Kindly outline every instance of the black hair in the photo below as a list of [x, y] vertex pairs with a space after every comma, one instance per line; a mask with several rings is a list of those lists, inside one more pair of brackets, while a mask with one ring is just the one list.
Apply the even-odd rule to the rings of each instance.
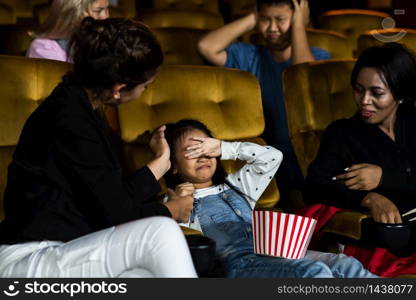
[[[175, 123], [171, 123], [166, 125], [165, 136], [168, 143], [170, 147], [170, 158], [172, 166], [170, 170], [166, 173], [165, 177], [166, 185], [170, 188], [174, 189], [176, 185], [183, 183], [185, 181], [177, 174], [173, 174], [173, 169], [176, 163], [176, 152], [178, 143], [180, 143], [181, 139], [189, 132], [193, 130], [199, 130], [205, 133], [209, 137], [213, 137], [211, 132], [206, 125], [199, 121], [191, 119], [183, 119]], [[220, 184], [225, 182], [227, 174], [222, 167], [220, 158], [217, 156], [217, 167], [213, 176], [212, 180], [214, 185]]]
[[[168, 172], [164, 176], [167, 187], [173, 189], [179, 184], [184, 183], [184, 179], [178, 174], [173, 174], [173, 170], [175, 166], [176, 162], [176, 152], [177, 146], [185, 135], [189, 132], [193, 130], [199, 130], [205, 133], [209, 137], [213, 137], [211, 132], [206, 125], [201, 122], [197, 120], [189, 119], [183, 119], [175, 123], [166, 124], [165, 136], [170, 148], [170, 158], [172, 166]], [[226, 180], [227, 174], [223, 168], [219, 157], [216, 157], [217, 165], [216, 169], [212, 178], [213, 185], [225, 184], [246, 200], [246, 197], [250, 197], [242, 192], [236, 187]]]
[[401, 100], [408, 103], [415, 102], [416, 98], [416, 94], [414, 86], [416, 82], [416, 62], [415, 55], [403, 45], [398, 43], [387, 43], [383, 45], [367, 48], [359, 57], [352, 71], [350, 83], [354, 89], [355, 87], [359, 72], [366, 67], [374, 68], [378, 70], [380, 76], [384, 83], [391, 91], [395, 100], [397, 101]]
[[293, 11], [294, 7], [292, 0], [256, 0], [257, 11], [258, 10], [260, 10], [261, 6], [266, 5], [266, 6], [277, 5], [289, 5]]
[[95, 20], [90, 17], [86, 17], [82, 22], [79, 28], [75, 33], [72, 38], [69, 45], [69, 52], [74, 63], [73, 70], [65, 77], [84, 88], [90, 89], [99, 100], [103, 95], [103, 91], [111, 89], [116, 84], [126, 84], [126, 89], [129, 90], [147, 81], [157, 73], [159, 67], [163, 62], [163, 54], [160, 45], [152, 31], [144, 24], [140, 22], [127, 19], [122, 19], [112, 18], [104, 20]]

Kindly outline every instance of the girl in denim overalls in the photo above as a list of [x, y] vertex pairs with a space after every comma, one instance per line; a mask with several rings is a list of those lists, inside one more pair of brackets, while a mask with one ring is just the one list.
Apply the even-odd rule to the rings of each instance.
[[[269, 184], [282, 161], [282, 153], [270, 146], [261, 146], [253, 143], [243, 142], [227, 142], [214, 139], [204, 124], [194, 120], [182, 120], [175, 124], [167, 124], [166, 137], [170, 147], [172, 167], [166, 176], [167, 187], [174, 188], [179, 195], [194, 195], [195, 203], [189, 222], [181, 225], [202, 231], [204, 235], [216, 241], [216, 253], [223, 263], [228, 277], [377, 277], [363, 268], [360, 262], [353, 258], [341, 254], [323, 253], [309, 250], [303, 259], [289, 259], [261, 256], [255, 255], [253, 249], [251, 214], [256, 202]], [[245, 166], [235, 173], [226, 175], [220, 164], [220, 160], [241, 160], [246, 162]]]

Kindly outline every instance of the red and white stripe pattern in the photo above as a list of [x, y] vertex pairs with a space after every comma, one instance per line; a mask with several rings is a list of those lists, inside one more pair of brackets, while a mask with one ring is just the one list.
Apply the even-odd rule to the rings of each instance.
[[253, 219], [252, 220], [254, 244], [254, 252], [257, 254], [295, 259], [298, 259], [304, 257], [316, 225], [316, 219], [278, 212], [270, 211], [261, 211], [255, 210], [252, 215]]

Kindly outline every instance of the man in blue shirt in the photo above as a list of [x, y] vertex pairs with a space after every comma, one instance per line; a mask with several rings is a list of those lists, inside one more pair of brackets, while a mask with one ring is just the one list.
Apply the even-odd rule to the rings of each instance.
[[[329, 53], [323, 49], [315, 48], [310, 48], [307, 39], [305, 27], [309, 22], [309, 9], [307, 0], [261, 0], [257, 0], [257, 10], [220, 28], [209, 33], [198, 42], [198, 50], [206, 59], [214, 65], [240, 69], [251, 73], [257, 77], [261, 87], [265, 126], [264, 138], [267, 143], [282, 151], [284, 155], [282, 164], [277, 174], [279, 188], [284, 196], [289, 189], [301, 189], [303, 185], [303, 177], [290, 141], [284, 102], [282, 80], [282, 73], [288, 66], [311, 61], [330, 58]], [[256, 27], [265, 41], [265, 45], [256, 45], [245, 43], [232, 43], [239, 37]]]

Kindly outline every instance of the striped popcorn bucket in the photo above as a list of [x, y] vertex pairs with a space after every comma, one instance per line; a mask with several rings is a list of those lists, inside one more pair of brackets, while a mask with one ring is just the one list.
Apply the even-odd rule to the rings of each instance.
[[271, 211], [262, 211], [254, 210], [252, 215], [253, 219], [252, 225], [253, 227], [254, 251], [256, 254], [294, 259], [298, 259], [304, 257], [316, 225], [316, 220], [311, 218], [299, 216], [297, 215]]

